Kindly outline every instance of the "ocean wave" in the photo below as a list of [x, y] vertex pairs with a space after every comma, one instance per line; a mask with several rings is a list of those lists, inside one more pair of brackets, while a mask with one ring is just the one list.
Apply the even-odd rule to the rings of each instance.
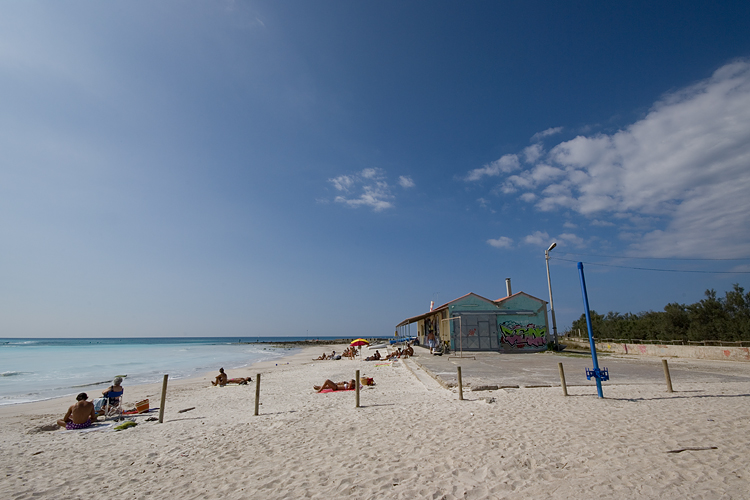
[[31, 374], [32, 372], [9, 371], [8, 371], [4, 372], [0, 372], [0, 376], [5, 377], [22, 375]]

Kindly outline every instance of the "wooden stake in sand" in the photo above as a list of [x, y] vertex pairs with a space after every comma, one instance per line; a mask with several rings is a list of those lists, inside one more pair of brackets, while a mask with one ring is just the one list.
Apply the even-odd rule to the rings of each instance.
[[360, 370], [356, 370], [355, 375], [355, 396], [356, 394], [355, 401], [355, 407], [358, 408], [360, 407]]
[[670, 374], [667, 360], [665, 358], [663, 361], [662, 359], [665, 377], [667, 385], [667, 391], [671, 393], [673, 392], [673, 388], [672, 387]]
[[163, 420], [165, 405], [167, 386], [168, 378], [168, 374], [164, 374], [163, 383], [161, 397], [159, 412], [159, 420], [158, 418], [159, 423], [163, 423]]
[[561, 380], [561, 385], [563, 390], [563, 394], [564, 396], [568, 396], [567, 389], [564, 372], [563, 366], [562, 362], [559, 362], [558, 364], [560, 380]]
[[462, 378], [462, 376], [461, 367], [459, 366], [457, 369], [458, 388], [459, 394], [459, 400], [463, 400]]
[[258, 416], [259, 412], [259, 404], [260, 390], [261, 374], [259, 373], [257, 374], [256, 375], [256, 392], [255, 399], [254, 416]]

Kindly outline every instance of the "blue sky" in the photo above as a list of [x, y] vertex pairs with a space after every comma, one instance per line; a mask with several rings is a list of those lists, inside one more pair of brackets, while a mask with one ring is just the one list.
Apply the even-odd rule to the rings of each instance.
[[[243, 337], [274, 335], [390, 336], [399, 321], [469, 292], [495, 299], [505, 295], [505, 277], [512, 278], [513, 288], [548, 300], [544, 250], [556, 240], [550, 267], [559, 330], [583, 313], [576, 261], [585, 262], [591, 307], [599, 312], [660, 310], [668, 302], [693, 303], [710, 287], [722, 293], [736, 283], [750, 288], [750, 9], [748, 2], [360, 2], [4, 2], [0, 11], [0, 337], [225, 335]], [[633, 267], [703, 272], [655, 272]]]

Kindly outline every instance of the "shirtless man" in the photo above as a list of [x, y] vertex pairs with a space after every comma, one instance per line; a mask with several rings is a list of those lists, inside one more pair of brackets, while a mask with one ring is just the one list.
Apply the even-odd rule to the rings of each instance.
[[76, 398], [77, 402], [71, 406], [69, 408], [63, 419], [58, 420], [57, 423], [59, 426], [64, 427], [68, 430], [83, 429], [91, 426], [92, 422], [96, 420], [96, 415], [93, 403], [87, 401], [88, 397], [86, 393], [81, 393]]
[[347, 390], [355, 388], [355, 381], [356, 380], [352, 379], [347, 382], [343, 382], [335, 383], [331, 380], [327, 380], [320, 386], [314, 386], [314, 390], [318, 393], [325, 389], [330, 389], [333, 391]]
[[224, 371], [223, 367], [219, 370], [220, 374], [216, 377], [215, 381], [211, 382], [213, 386], [225, 386], [227, 383], [228, 378]]

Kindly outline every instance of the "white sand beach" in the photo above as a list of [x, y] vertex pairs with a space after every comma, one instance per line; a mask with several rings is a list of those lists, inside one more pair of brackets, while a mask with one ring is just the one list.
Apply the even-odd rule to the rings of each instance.
[[[71, 432], [39, 430], [61, 418], [73, 399], [0, 407], [0, 437], [2, 473], [0, 497], [5, 499], [110, 497], [139, 499], [350, 498], [362, 499], [553, 498], [681, 498], [750, 499], [750, 384], [735, 382], [698, 385], [667, 394], [664, 385], [606, 385], [605, 399], [598, 398], [594, 387], [570, 387], [566, 398], [559, 387], [466, 392], [462, 402], [455, 391], [446, 390], [407, 359], [388, 364], [359, 361], [311, 361], [323, 350], [316, 346], [278, 362], [258, 364], [245, 371], [229, 371], [230, 378], [262, 373], [260, 416], [253, 416], [255, 385], [211, 387], [212, 375], [169, 384], [164, 424], [137, 417], [138, 426], [121, 431]], [[356, 369], [378, 384], [361, 390], [361, 408], [355, 408], [355, 392], [314, 393], [311, 385], [353, 378]], [[158, 406], [160, 386], [125, 386], [127, 404], [149, 396], [152, 406]]]

